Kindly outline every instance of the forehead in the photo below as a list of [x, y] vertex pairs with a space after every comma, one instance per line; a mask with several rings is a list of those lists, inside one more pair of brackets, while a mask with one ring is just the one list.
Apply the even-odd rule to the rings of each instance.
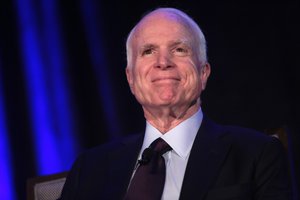
[[184, 40], [188, 40], [192, 38], [192, 33], [191, 29], [185, 21], [181, 18], [175, 14], [171, 13], [157, 12], [159, 13], [154, 13], [147, 16], [140, 21], [136, 27], [133, 39], [138, 43], [143, 42], [151, 42], [148, 40]]

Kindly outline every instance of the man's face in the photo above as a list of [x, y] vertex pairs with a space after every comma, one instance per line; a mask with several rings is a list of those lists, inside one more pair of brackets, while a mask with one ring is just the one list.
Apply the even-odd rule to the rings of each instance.
[[204, 90], [207, 79], [209, 75], [209, 71], [205, 74], [202, 69], [209, 69], [208, 63], [202, 68], [196, 54], [198, 53], [195, 44], [195, 40], [190, 31], [184, 27], [180, 21], [172, 16], [157, 14], [154, 15], [146, 18], [139, 24], [132, 41], [132, 66], [128, 66], [126, 70], [127, 74], [127, 78], [132, 92], [143, 107], [153, 108], [157, 108], [169, 106], [176, 107], [188, 106], [200, 96], [202, 90]]

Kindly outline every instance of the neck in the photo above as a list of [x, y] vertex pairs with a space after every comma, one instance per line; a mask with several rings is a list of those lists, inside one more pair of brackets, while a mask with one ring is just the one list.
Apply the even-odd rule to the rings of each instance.
[[187, 106], [177, 107], [179, 106], [173, 107], [168, 106], [164, 107], [154, 108], [143, 107], [145, 117], [148, 122], [156, 128], [163, 134], [175, 127], [183, 121], [187, 119], [197, 112], [199, 110], [200, 106], [200, 99], [197, 100]]

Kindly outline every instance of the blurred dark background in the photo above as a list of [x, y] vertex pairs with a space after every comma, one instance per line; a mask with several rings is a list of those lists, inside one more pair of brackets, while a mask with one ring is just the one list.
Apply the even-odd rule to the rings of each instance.
[[207, 38], [209, 61], [212, 67], [212, 73], [207, 88], [202, 97], [204, 113], [218, 123], [238, 125], [262, 131], [275, 128], [284, 128], [288, 137], [288, 150], [294, 189], [299, 186], [300, 153], [299, 110], [299, 34], [299, 1], [288, 0], [269, 3], [262, 3], [231, 1], [224, 2], [212, 1], [123, 1], [111, 0], [107, 1], [87, 0], [13, 0], [0, 2], [0, 178], [0, 199], [14, 200], [25, 199], [26, 181], [29, 177], [67, 171], [78, 154], [88, 148], [141, 131], [145, 124], [141, 108], [129, 91], [125, 75], [126, 60], [125, 43], [127, 35], [136, 22], [147, 12], [158, 7], [176, 7], [186, 12], [198, 22]]

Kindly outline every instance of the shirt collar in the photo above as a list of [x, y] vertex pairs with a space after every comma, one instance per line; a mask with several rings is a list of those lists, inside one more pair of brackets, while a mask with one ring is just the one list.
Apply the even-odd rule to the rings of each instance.
[[165, 140], [180, 157], [185, 158], [189, 155], [191, 149], [195, 138], [202, 122], [203, 116], [203, 114], [201, 108], [196, 112], [196, 113], [189, 118], [182, 122], [178, 125], [169, 131], [164, 134], [163, 134], [157, 129], [148, 122], [146, 122], [146, 128], [144, 140], [141, 153], [146, 148], [150, 146], [151, 143], [155, 140], [160, 137]]

